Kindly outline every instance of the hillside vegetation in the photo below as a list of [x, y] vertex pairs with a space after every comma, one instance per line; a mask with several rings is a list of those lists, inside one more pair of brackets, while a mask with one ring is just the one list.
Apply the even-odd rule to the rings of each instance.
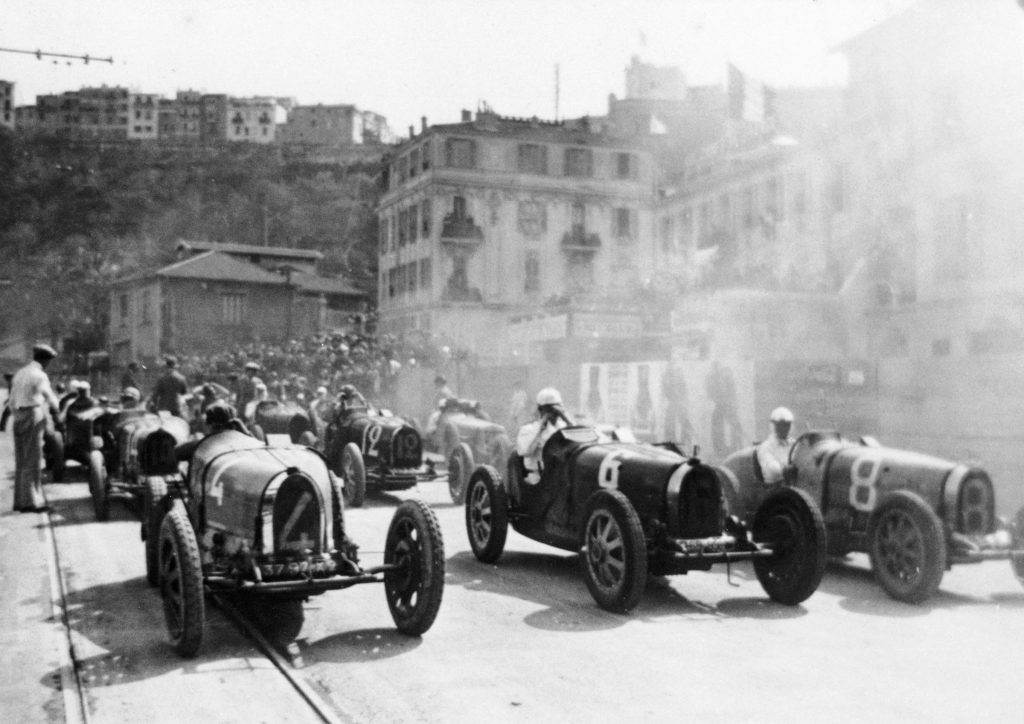
[[124, 143], [77, 143], [50, 138], [30, 139], [0, 131], [0, 279], [0, 336], [23, 329], [36, 337], [62, 341], [79, 352], [103, 347], [108, 314], [107, 288], [112, 280], [172, 262], [179, 239], [283, 246], [318, 250], [325, 254], [320, 270], [323, 274], [341, 274], [366, 291], [374, 288], [377, 270], [375, 205], [378, 193], [380, 166], [374, 159], [341, 163], [316, 160], [275, 147], [235, 144], [211, 147]]

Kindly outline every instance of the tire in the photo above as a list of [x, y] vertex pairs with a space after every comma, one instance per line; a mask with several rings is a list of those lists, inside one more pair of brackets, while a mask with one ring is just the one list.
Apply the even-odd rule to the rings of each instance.
[[202, 643], [205, 614], [200, 554], [195, 535], [183, 505], [180, 501], [175, 501], [171, 509], [164, 517], [160, 530], [159, 541], [160, 585], [165, 619], [171, 644], [180, 656], [190, 658], [196, 655]]
[[774, 552], [771, 557], [754, 559], [753, 566], [761, 586], [773, 601], [792, 606], [800, 604], [816, 591], [823, 577], [827, 561], [827, 543], [825, 526], [819, 508], [805, 491], [794, 488], [780, 488], [769, 495], [758, 508], [754, 516], [752, 532], [754, 541], [769, 545]]
[[340, 464], [341, 472], [344, 482], [343, 492], [346, 506], [353, 508], [361, 507], [365, 499], [366, 489], [366, 476], [364, 459], [357, 443], [347, 443], [342, 451]]
[[254, 423], [251, 429], [252, 436], [261, 442], [265, 444], [267, 443], [267, 439], [263, 429], [260, 425]]
[[464, 504], [468, 480], [474, 468], [474, 457], [471, 449], [466, 443], [459, 443], [452, 452], [448, 459], [448, 482], [451, 499], [456, 504]]
[[317, 444], [317, 437], [312, 431], [304, 431], [299, 437], [298, 444], [315, 449]]
[[46, 465], [50, 472], [52, 482], [63, 482], [66, 467], [64, 439], [62, 433], [56, 431], [51, 433], [46, 433], [44, 440], [44, 456]]
[[143, 500], [143, 518], [145, 549], [146, 577], [149, 584], [155, 587], [160, 585], [159, 550], [159, 534], [163, 517], [167, 509], [168, 496], [166, 482], [164, 478], [156, 476], [147, 477]]
[[437, 434], [440, 442], [440, 451], [447, 460], [461, 442], [461, 438], [455, 425], [449, 420], [445, 420]]
[[1024, 585], [1024, 507], [1019, 509], [1009, 527], [1011, 539], [1010, 554], [1010, 562], [1011, 568], [1018, 582]]
[[469, 479], [465, 496], [465, 518], [467, 534], [473, 553], [478, 560], [484, 563], [496, 563], [503, 552], [508, 530], [508, 497], [499, 475], [492, 466], [483, 465], [476, 468]]
[[592, 596], [601, 608], [616, 613], [626, 613], [637, 605], [644, 591], [648, 569], [646, 543], [640, 519], [628, 498], [618, 490], [598, 490], [587, 500], [581, 542], [581, 556], [585, 580]]
[[443, 596], [445, 560], [443, 541], [439, 523], [432, 509], [421, 500], [406, 500], [396, 509], [387, 534], [384, 555], [384, 565], [398, 564], [399, 568], [385, 572], [384, 586], [389, 608], [397, 629], [407, 636], [420, 636], [430, 628], [436, 618]]
[[511, 443], [506, 435], [500, 434], [493, 440], [488, 448], [488, 452], [489, 460], [483, 461], [499, 469], [505, 466], [511, 451]]
[[946, 567], [947, 553], [942, 524], [934, 510], [916, 494], [908, 491], [895, 491], [881, 500], [871, 517], [868, 528], [868, 543], [871, 566], [877, 581], [892, 598], [907, 603], [918, 604], [930, 598], [938, 589]]
[[109, 519], [109, 502], [108, 477], [102, 452], [98, 450], [93, 450], [89, 452], [88, 463], [88, 477], [90, 494], [92, 499], [95, 517], [99, 521], [105, 521]]

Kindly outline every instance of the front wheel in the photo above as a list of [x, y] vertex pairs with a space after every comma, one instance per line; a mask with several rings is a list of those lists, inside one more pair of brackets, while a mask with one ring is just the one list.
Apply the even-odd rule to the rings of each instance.
[[108, 479], [104, 458], [101, 451], [93, 450], [89, 452], [88, 463], [88, 471], [89, 489], [93, 504], [95, 517], [99, 521], [106, 521], [109, 517], [109, 502]]
[[451, 453], [448, 459], [448, 482], [450, 495], [453, 503], [461, 505], [464, 501], [469, 477], [474, 467], [474, 458], [472, 450], [466, 443], [459, 443]]
[[581, 545], [581, 553], [586, 583], [595, 601], [604, 609], [618, 613], [628, 612], [638, 604], [645, 588], [648, 566], [645, 537], [640, 519], [628, 498], [618, 490], [598, 490], [587, 501]]
[[1011, 538], [1010, 557], [1010, 562], [1012, 570], [1018, 582], [1024, 585], [1024, 506], [1018, 511], [1010, 525], [1009, 530]]
[[62, 433], [58, 431], [46, 433], [44, 437], [44, 457], [46, 465], [51, 474], [51, 479], [54, 483], [63, 481], [66, 468], [64, 437]]
[[893, 598], [908, 603], [920, 603], [931, 597], [938, 589], [946, 567], [947, 554], [942, 524], [934, 510], [917, 494], [907, 491], [896, 491], [885, 497], [879, 504], [869, 521], [868, 540], [871, 565], [876, 578], [885, 591]]
[[761, 504], [755, 514], [752, 533], [754, 541], [769, 546], [773, 552], [773, 556], [754, 559], [754, 570], [762, 587], [772, 600], [787, 605], [795, 606], [807, 599], [816, 591], [823, 577], [827, 560], [826, 531], [820, 511], [806, 491], [794, 488], [780, 488], [768, 496]]
[[388, 530], [385, 546], [384, 564], [398, 566], [384, 574], [384, 584], [388, 605], [397, 628], [401, 633], [411, 636], [419, 636], [428, 630], [436, 618], [443, 596], [445, 559], [443, 541], [439, 523], [432, 509], [421, 500], [406, 500], [397, 508]]
[[465, 499], [465, 519], [467, 534], [473, 553], [478, 560], [485, 563], [496, 563], [503, 551], [508, 531], [508, 496], [497, 472], [492, 466], [482, 465], [473, 472], [469, 479]]
[[159, 587], [160, 581], [159, 556], [159, 537], [161, 525], [167, 505], [167, 486], [164, 478], [157, 476], [152, 476], [146, 479], [146, 487], [143, 498], [143, 518], [145, 549], [146, 577], [150, 585]]
[[205, 613], [201, 564], [199, 549], [195, 535], [183, 504], [177, 500], [165, 516], [161, 525], [159, 543], [160, 583], [165, 619], [171, 643], [180, 656], [190, 658], [196, 655], [202, 643]]
[[347, 443], [342, 451], [340, 465], [342, 476], [344, 480], [344, 487], [343, 492], [346, 506], [354, 508], [361, 507], [365, 499], [366, 489], [366, 478], [365, 465], [362, 453], [356, 443]]

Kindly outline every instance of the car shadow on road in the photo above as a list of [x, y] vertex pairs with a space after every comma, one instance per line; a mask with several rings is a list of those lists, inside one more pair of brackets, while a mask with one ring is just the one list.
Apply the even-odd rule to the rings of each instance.
[[59, 483], [54, 484], [48, 483], [47, 488], [53, 485], [61, 486], [58, 491], [47, 490], [47, 501], [51, 510], [51, 523], [55, 528], [60, 527], [93, 523], [103, 524], [107, 522], [137, 522], [141, 520], [140, 502], [135, 496], [117, 493], [109, 497], [109, 521], [100, 522], [96, 520], [91, 497], [87, 485], [82, 483], [69, 484]]
[[395, 629], [382, 627], [348, 631], [329, 636], [312, 642], [301, 638], [296, 641], [299, 651], [304, 658], [327, 663], [363, 663], [385, 659], [404, 654], [420, 646], [422, 642], [421, 638], [404, 635]]
[[566, 632], [608, 630], [636, 620], [650, 622], [668, 617], [752, 618], [779, 619], [799, 617], [807, 613], [802, 606], [791, 607], [773, 603], [767, 598], [744, 596], [709, 603], [689, 599], [678, 591], [667, 577], [648, 576], [644, 594], [638, 606], [627, 614], [617, 614], [600, 609], [590, 595], [584, 580], [579, 557], [574, 554], [548, 554], [506, 551], [498, 565], [488, 565], [478, 562], [471, 552], [461, 552], [449, 558], [446, 564], [446, 585], [458, 585], [472, 591], [483, 591], [526, 600], [546, 607], [526, 616], [524, 622], [538, 629]]
[[1024, 592], [973, 596], [946, 590], [940, 587], [934, 596], [920, 604], [905, 603], [891, 598], [876, 580], [872, 571], [863, 565], [841, 559], [831, 559], [819, 590], [840, 598], [839, 605], [845, 610], [859, 614], [892, 618], [914, 618], [924, 616], [937, 609], [951, 609], [972, 606], [990, 606], [996, 604], [1009, 607], [1024, 608]]

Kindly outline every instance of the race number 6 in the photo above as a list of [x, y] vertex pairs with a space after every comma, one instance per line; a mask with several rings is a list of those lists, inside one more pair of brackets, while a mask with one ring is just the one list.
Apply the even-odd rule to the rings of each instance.
[[379, 457], [379, 443], [384, 429], [378, 425], [372, 425], [366, 428], [363, 447], [365, 455], [373, 457]]
[[849, 501], [852, 507], [861, 512], [870, 513], [875, 507], [877, 500], [877, 480], [882, 461], [881, 457], [874, 454], [864, 454], [855, 459], [850, 469], [851, 483], [849, 494]]
[[619, 470], [622, 464], [621, 456], [622, 452], [612, 452], [603, 458], [599, 467], [598, 476], [598, 484], [601, 488], [612, 489], [617, 489], [618, 485]]

